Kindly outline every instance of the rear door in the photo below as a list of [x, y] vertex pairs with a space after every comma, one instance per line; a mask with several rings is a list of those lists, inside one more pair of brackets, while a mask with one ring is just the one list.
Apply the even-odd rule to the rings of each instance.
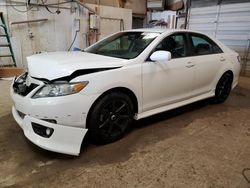
[[190, 58], [190, 62], [191, 62], [195, 65], [194, 84], [193, 93], [194, 95], [198, 95], [206, 93], [210, 91], [214, 88], [214, 81], [217, 77], [217, 75], [223, 64], [226, 60], [226, 58], [223, 52], [220, 48], [216, 43], [206, 36], [201, 34], [195, 33], [187, 33], [190, 44], [192, 53], [192, 58]]

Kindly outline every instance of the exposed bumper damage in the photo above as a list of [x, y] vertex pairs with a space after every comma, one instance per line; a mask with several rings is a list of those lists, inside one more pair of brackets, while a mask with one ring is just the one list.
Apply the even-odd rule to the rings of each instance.
[[[33, 143], [38, 146], [44, 149], [56, 152], [72, 155], [79, 155], [81, 147], [81, 144], [84, 137], [87, 132], [87, 129], [80, 128], [76, 127], [70, 127], [52, 123], [37, 119], [27, 115], [22, 119], [22, 118], [18, 113], [14, 106], [12, 108], [12, 112], [13, 116], [16, 121], [24, 131], [24, 135]], [[40, 125], [42, 130], [43, 127], [50, 128], [50, 130], [53, 130], [53, 134], [48, 138], [46, 137], [40, 136], [33, 126], [31, 126], [35, 124], [36, 125]]]
[[45, 84], [42, 81], [25, 76], [23, 80], [15, 79], [12, 84], [11, 91], [11, 96], [14, 103], [12, 110], [13, 117], [22, 129], [26, 137], [34, 144], [44, 149], [56, 152], [72, 155], [79, 155], [83, 139], [87, 132], [86, 125], [87, 112], [96, 96], [85, 96], [79, 93], [72, 95], [58, 97], [54, 97], [34, 99], [31, 97]]

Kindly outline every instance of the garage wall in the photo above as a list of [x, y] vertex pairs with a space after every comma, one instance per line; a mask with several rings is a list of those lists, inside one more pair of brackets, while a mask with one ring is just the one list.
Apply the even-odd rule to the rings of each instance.
[[[51, 14], [43, 7], [34, 7], [31, 11], [25, 12], [19, 12], [15, 10], [10, 6], [6, 7], [4, 2], [0, 2], [0, 11], [4, 13], [4, 16], [9, 26], [13, 48], [18, 68], [19, 67], [26, 67], [26, 57], [36, 53], [58, 51], [67, 51], [75, 35], [75, 31], [79, 29], [79, 22], [75, 19], [80, 19], [80, 31], [73, 46], [83, 49], [87, 46], [87, 43], [89, 31], [89, 14], [88, 10], [74, 3], [62, 4], [66, 9], [60, 9], [61, 13], [59, 14]], [[93, 9], [98, 8], [101, 17], [111, 18], [109, 19], [100, 19], [100, 27], [98, 31], [99, 36], [98, 38], [100, 39], [110, 34], [121, 30], [121, 18], [123, 21], [124, 29], [132, 29], [132, 9], [127, 9], [104, 6], [99, 6], [99, 8], [92, 4], [90, 5]], [[25, 24], [11, 25], [11, 22], [40, 19], [45, 17], [49, 21]], [[14, 64], [10, 58], [0, 58], [0, 65]], [[4, 52], [1, 47], [0, 54], [9, 54], [7, 48]], [[57, 11], [54, 7], [49, 9], [53, 12]], [[56, 2], [57, 4], [58, 0], [51, 0], [50, 3]], [[24, 7], [16, 7], [20, 10], [24, 10]], [[2, 43], [4, 43], [3, 39], [0, 39]]]
[[244, 62], [242, 73], [246, 73], [250, 72], [250, 54], [249, 50], [250, 38], [250, 3], [239, 3], [237, 4], [224, 4], [215, 6], [195, 8], [191, 8], [189, 16], [189, 20], [188, 25], [189, 29], [201, 31], [216, 37], [220, 40], [225, 44], [239, 53]]
[[[47, 11], [44, 7], [34, 7], [31, 11], [25, 12], [19, 12], [15, 10], [9, 6], [8, 7], [4, 6], [5, 3], [0, 3], [0, 9], [4, 14], [5, 19], [8, 24], [17, 64], [18, 67], [26, 66], [26, 57], [33, 54], [45, 51], [49, 52], [52, 51], [64, 51], [68, 49], [74, 37], [75, 31], [79, 28], [75, 21], [76, 17], [81, 20], [80, 31], [75, 42], [74, 46], [81, 48], [86, 47], [86, 36], [88, 25], [88, 11], [82, 7], [78, 7], [75, 5], [77, 9], [72, 12], [70, 8], [72, 4], [65, 4], [64, 7], [68, 7], [70, 9], [60, 9], [61, 13], [59, 14], [52, 14]], [[25, 24], [11, 25], [12, 21], [13, 22], [39, 19], [44, 18], [49, 20], [45, 22], [40, 22]], [[11, 59], [1, 58], [0, 61], [1, 65], [6, 64], [12, 64]], [[24, 10], [24, 7], [16, 7], [20, 10]], [[0, 51], [3, 54], [9, 51], [2, 51], [2, 47]], [[50, 8], [51, 11], [56, 11], [56, 9]]]
[[101, 39], [109, 35], [122, 30], [128, 30], [132, 28], [132, 11], [131, 9], [119, 8], [108, 6], [101, 6], [90, 4], [86, 4], [90, 7], [95, 10], [97, 10], [100, 17], [100, 21], [99, 34], [98, 38]]
[[152, 12], [152, 20], [164, 20], [167, 24], [168, 22], [168, 27], [166, 28], [171, 28], [171, 29], [175, 28], [176, 15], [176, 11], [158, 11], [156, 12]]
[[99, 4], [105, 6], [109, 6], [121, 8], [132, 9], [132, 12], [133, 14], [146, 15], [146, 0], [80, 0], [83, 2], [89, 4], [94, 4], [98, 5]]

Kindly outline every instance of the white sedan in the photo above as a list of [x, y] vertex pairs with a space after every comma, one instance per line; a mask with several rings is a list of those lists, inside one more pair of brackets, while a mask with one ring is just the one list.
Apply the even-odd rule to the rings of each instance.
[[116, 33], [100, 41], [81, 52], [63, 52], [45, 53], [31, 56], [27, 58], [28, 64], [28, 71], [14, 80], [11, 89], [11, 95], [14, 102], [12, 112], [15, 119], [23, 130], [26, 137], [32, 142], [40, 147], [51, 151], [74, 155], [79, 155], [81, 146], [84, 137], [88, 131], [92, 141], [101, 144], [110, 143], [121, 138], [130, 127], [133, 120], [143, 118], [207, 98], [212, 98], [215, 103], [221, 103], [225, 101], [233, 88], [237, 85], [240, 69], [240, 60], [239, 55], [215, 39], [198, 32], [185, 30], [139, 29]]

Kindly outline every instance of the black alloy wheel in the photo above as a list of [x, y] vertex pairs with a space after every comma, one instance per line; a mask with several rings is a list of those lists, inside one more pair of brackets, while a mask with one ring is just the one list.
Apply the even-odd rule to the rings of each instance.
[[216, 87], [215, 93], [214, 102], [218, 104], [221, 103], [223, 103], [228, 97], [231, 91], [232, 85], [232, 81], [233, 81], [232, 77], [229, 73], [225, 73], [220, 79]]
[[101, 98], [94, 106], [89, 119], [88, 124], [89, 122], [88, 128], [89, 126], [90, 136], [92, 141], [97, 144], [105, 144], [113, 142], [121, 138], [126, 132], [130, 126], [133, 120], [134, 116], [134, 109], [133, 104], [130, 98], [125, 94], [121, 92], [113, 92], [115, 93], [110, 93]]

